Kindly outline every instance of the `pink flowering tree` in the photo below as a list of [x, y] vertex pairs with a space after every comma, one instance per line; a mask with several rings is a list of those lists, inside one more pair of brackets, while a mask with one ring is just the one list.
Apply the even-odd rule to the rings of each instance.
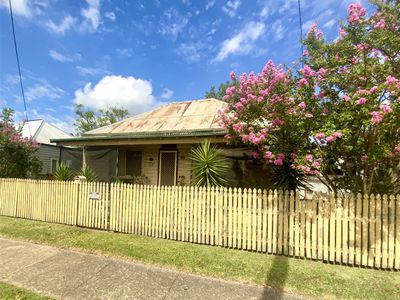
[[228, 103], [227, 111], [221, 112], [221, 123], [230, 131], [226, 137], [231, 144], [243, 145], [253, 150], [252, 155], [254, 159], [259, 160], [271, 166], [273, 172], [275, 187], [293, 190], [300, 185], [304, 185], [303, 179], [305, 174], [318, 174], [320, 167], [321, 160], [313, 154], [315, 146], [310, 138], [316, 127], [315, 117], [322, 114], [322, 108], [314, 94], [313, 81], [318, 81], [325, 71], [319, 70], [311, 75], [308, 68], [303, 71], [302, 76], [294, 75], [293, 71], [280, 65], [276, 66], [270, 60], [259, 74], [244, 74], [238, 78], [231, 72], [231, 78], [237, 84], [226, 89], [226, 94], [224, 98]]
[[36, 177], [39, 173], [41, 169], [41, 163], [36, 156], [37, 144], [30, 139], [24, 138], [22, 136], [20, 130], [16, 129], [12, 119], [13, 111], [10, 109], [4, 108], [1, 115], [0, 126], [0, 177], [11, 178], [17, 178]]
[[378, 192], [398, 192], [400, 184], [400, 80], [400, 5], [392, 4], [379, 5], [370, 17], [360, 4], [351, 4], [348, 9], [347, 22], [343, 23], [335, 41], [326, 41], [323, 33], [316, 24], [312, 25], [304, 42], [306, 46], [302, 59], [303, 66], [294, 71], [268, 62], [260, 74], [244, 74], [238, 78], [231, 72], [231, 76], [238, 85], [227, 89], [226, 99], [229, 104], [228, 109], [221, 114], [223, 124], [229, 131], [227, 138], [230, 143], [245, 145], [253, 150], [253, 157], [285, 172], [298, 175], [315, 175], [333, 191], [346, 190], [365, 193]]
[[[325, 173], [332, 173], [338, 170], [345, 176], [334, 176], [330, 184], [335, 187], [364, 193], [377, 192], [400, 192], [400, 167], [399, 163], [400, 153], [400, 4], [380, 4], [369, 17], [365, 8], [356, 2], [348, 7], [347, 22], [341, 24], [338, 40], [331, 42], [325, 41], [324, 37], [316, 27], [309, 33], [305, 41], [308, 53], [302, 61], [313, 70], [322, 68], [326, 70], [325, 78], [318, 83], [320, 100], [327, 112], [321, 127], [313, 134], [316, 139], [320, 134], [328, 145], [321, 147]], [[340, 132], [341, 136], [338, 140], [333, 136], [333, 132]]]

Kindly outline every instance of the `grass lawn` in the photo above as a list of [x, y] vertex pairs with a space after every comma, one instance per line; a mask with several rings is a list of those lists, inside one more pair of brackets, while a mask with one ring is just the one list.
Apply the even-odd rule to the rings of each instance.
[[50, 300], [51, 298], [43, 296], [40, 295], [30, 291], [7, 284], [0, 282], [0, 299], [7, 300]]
[[157, 265], [214, 277], [255, 283], [274, 287], [288, 292], [310, 296], [330, 298], [363, 299], [398, 299], [400, 288], [400, 272], [394, 272], [326, 264], [318, 262], [229, 249], [139, 236], [84, 229], [70, 226], [4, 217], [0, 217], [0, 236], [37, 242], [64, 248], [78, 249], [83, 251], [121, 257]]

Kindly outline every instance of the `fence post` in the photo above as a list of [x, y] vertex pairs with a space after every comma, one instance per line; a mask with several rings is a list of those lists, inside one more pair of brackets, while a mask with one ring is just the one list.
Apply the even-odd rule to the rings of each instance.
[[76, 207], [76, 209], [75, 224], [73, 225], [78, 226], [79, 220], [79, 213], [80, 195], [80, 191], [82, 182], [85, 182], [86, 180], [87, 179], [83, 176], [78, 176], [75, 178], [75, 182], [77, 182]]

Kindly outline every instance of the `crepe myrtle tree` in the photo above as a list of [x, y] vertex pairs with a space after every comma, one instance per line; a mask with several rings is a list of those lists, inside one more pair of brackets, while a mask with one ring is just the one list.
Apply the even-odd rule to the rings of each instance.
[[38, 146], [32, 139], [23, 137], [21, 133], [21, 128], [18, 128], [14, 125], [13, 116], [14, 111], [9, 108], [3, 108], [0, 118], [0, 177], [11, 178], [16, 178], [37, 177], [40, 172], [42, 166], [41, 162], [37, 157], [36, 153]]
[[[244, 74], [238, 78], [232, 71], [230, 76], [237, 84], [227, 89], [225, 99], [228, 103], [228, 108], [221, 113], [221, 123], [230, 131], [226, 137], [230, 143], [244, 145], [253, 149], [252, 157], [278, 168], [292, 170], [292, 174], [317, 175], [320, 180], [333, 191], [348, 191], [366, 193], [399, 192], [400, 126], [400, 13], [399, 4], [390, 2], [386, 4], [377, 4], [375, 11], [370, 17], [360, 4], [351, 4], [348, 9], [347, 21], [341, 24], [338, 38], [333, 41], [326, 41], [322, 31], [313, 23], [304, 42], [306, 48], [302, 58], [303, 66], [292, 69], [268, 62], [259, 74]], [[294, 185], [285, 188], [295, 189]]]

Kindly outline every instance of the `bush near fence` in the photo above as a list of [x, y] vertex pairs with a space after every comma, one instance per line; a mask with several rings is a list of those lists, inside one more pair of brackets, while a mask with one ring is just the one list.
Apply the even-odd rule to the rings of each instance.
[[339, 197], [333, 195], [313, 194], [311, 198], [302, 200], [296, 195], [273, 191], [252, 189], [183, 187], [171, 187], [106, 183], [87, 183], [13, 179], [0, 179], [0, 215], [44, 221], [182, 241], [305, 258], [329, 262], [378, 268], [400, 270], [400, 196], [346, 195]]

